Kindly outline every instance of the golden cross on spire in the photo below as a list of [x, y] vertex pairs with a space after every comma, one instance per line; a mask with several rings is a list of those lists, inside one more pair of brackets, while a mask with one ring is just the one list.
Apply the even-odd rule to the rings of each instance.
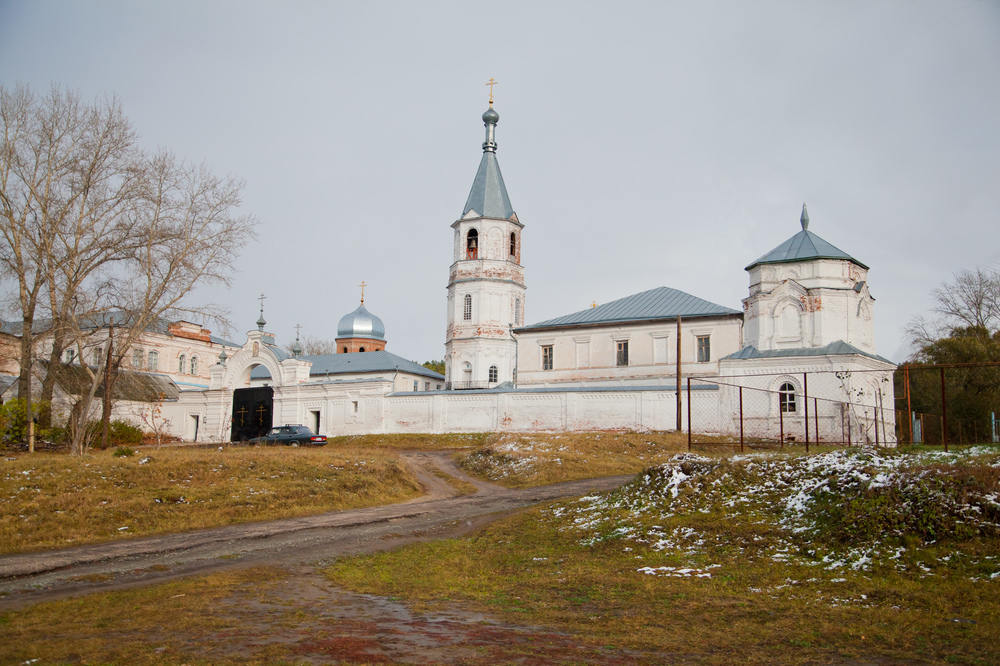
[[363, 280], [362, 282], [359, 286], [361, 287], [361, 302], [363, 305], [364, 299], [364, 287], [367, 286], [365, 282]]
[[490, 91], [489, 104], [492, 108], [493, 100], [493, 86], [498, 83], [491, 77], [489, 82], [484, 85], [490, 86]]

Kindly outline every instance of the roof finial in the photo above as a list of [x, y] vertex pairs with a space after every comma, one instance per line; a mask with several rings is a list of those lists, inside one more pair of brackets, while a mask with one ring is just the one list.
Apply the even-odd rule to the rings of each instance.
[[365, 303], [364, 302], [364, 290], [365, 286], [367, 286], [365, 282], [363, 280], [362, 282], [359, 286], [361, 287], [361, 304]]
[[297, 332], [296, 336], [296, 340], [291, 349], [293, 357], [297, 357], [301, 355], [303, 351], [299, 339], [299, 335], [301, 327], [299, 323], [295, 327]]
[[490, 86], [490, 90], [489, 105], [492, 109], [493, 101], [493, 86], [498, 83], [491, 75], [490, 81], [484, 85]]
[[808, 230], [809, 222], [809, 218], [807, 209], [805, 203], [803, 203], [802, 211], [800, 219], [803, 231]]
[[264, 318], [263, 313], [263, 302], [266, 297], [263, 293], [257, 298], [260, 300], [260, 316], [256, 323], [258, 327], [259, 331], [263, 332], [265, 326], [267, 322]]

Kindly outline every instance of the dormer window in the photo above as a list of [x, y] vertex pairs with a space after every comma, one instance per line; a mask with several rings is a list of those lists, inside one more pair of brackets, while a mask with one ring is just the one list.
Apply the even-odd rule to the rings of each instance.
[[467, 243], [466, 258], [470, 260], [478, 259], [478, 231], [475, 229], [469, 229], [467, 236]]

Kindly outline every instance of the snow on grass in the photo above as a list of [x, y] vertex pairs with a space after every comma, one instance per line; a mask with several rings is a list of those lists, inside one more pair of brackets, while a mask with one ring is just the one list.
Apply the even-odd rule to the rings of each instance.
[[1000, 581], [1000, 557], [988, 553], [1000, 532], [1000, 448], [983, 446], [956, 453], [903, 453], [886, 449], [854, 448], [807, 456], [777, 453], [761, 453], [718, 459], [688, 453], [678, 454], [664, 464], [648, 469], [634, 482], [612, 493], [588, 496], [550, 510], [550, 515], [580, 535], [579, 544], [589, 547], [602, 542], [621, 542], [680, 559], [687, 567], [645, 567], [636, 571], [652, 575], [675, 575], [679, 570], [704, 572], [714, 557], [812, 567], [831, 572], [868, 572], [885, 567], [923, 577], [964, 572], [977, 581]]

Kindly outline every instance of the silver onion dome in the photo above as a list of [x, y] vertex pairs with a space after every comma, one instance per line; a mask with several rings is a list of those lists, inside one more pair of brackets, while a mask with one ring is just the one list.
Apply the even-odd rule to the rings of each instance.
[[363, 338], [385, 340], [385, 329], [382, 320], [368, 311], [362, 303], [356, 310], [342, 317], [338, 325], [337, 338]]

